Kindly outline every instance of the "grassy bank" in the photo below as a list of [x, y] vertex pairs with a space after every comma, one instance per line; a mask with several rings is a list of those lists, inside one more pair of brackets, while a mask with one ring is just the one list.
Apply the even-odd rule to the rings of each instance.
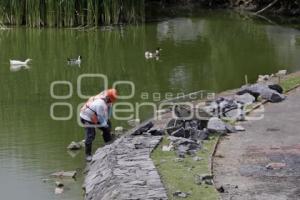
[[169, 141], [165, 138], [152, 154], [152, 158], [162, 178], [162, 180], [167, 190], [169, 199], [181, 199], [173, 196], [173, 193], [179, 190], [182, 192], [190, 193], [190, 195], [184, 199], [191, 200], [218, 200], [218, 193], [212, 185], [208, 185], [204, 184], [199, 185], [195, 183], [195, 176], [203, 174], [211, 174], [210, 163], [210, 158], [214, 150], [215, 143], [216, 143], [219, 136], [217, 135], [212, 135], [209, 139], [204, 141], [202, 150], [201, 150], [195, 155], [203, 159], [196, 162], [191, 156], [187, 156], [182, 162], [174, 161], [178, 157], [174, 151], [162, 151], [162, 145], [168, 145]]
[[300, 73], [297, 73], [291, 76], [286, 78], [287, 79], [282, 80], [280, 84], [283, 88], [285, 92], [290, 90], [297, 86], [298, 85], [300, 85]]

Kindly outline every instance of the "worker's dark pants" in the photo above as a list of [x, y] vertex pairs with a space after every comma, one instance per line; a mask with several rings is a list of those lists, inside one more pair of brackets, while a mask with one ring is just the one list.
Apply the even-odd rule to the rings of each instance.
[[[85, 151], [86, 155], [91, 155], [92, 151], [92, 143], [94, 140], [96, 135], [96, 131], [97, 125], [93, 124], [90, 122], [83, 119], [81, 119], [81, 122], [85, 125], [87, 125], [83, 128], [85, 128]], [[98, 127], [103, 133], [103, 138], [105, 142], [107, 142], [111, 141], [112, 138], [111, 133], [111, 124], [109, 120], [108, 122], [108, 127], [106, 128], [102, 127]]]

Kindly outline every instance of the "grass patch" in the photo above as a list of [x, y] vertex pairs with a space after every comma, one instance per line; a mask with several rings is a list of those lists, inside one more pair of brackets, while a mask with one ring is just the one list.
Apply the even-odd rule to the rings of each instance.
[[295, 77], [288, 78], [284, 80], [282, 80], [280, 84], [283, 88], [285, 92], [291, 89], [297, 85], [300, 84], [300, 76], [293, 76]]
[[194, 161], [191, 156], [186, 156], [182, 162], [175, 162], [174, 159], [177, 158], [176, 153], [173, 151], [166, 152], [162, 151], [162, 146], [170, 144], [166, 137], [163, 140], [159, 146], [155, 150], [152, 154], [152, 158], [162, 178], [162, 180], [167, 190], [169, 199], [181, 199], [183, 198], [174, 197], [173, 193], [178, 190], [182, 192], [188, 192], [192, 194], [184, 199], [191, 200], [217, 200], [219, 197], [218, 193], [215, 189], [214, 186], [202, 184], [203, 185], [197, 185], [194, 180], [195, 175], [206, 174], [211, 174], [210, 169], [209, 158], [212, 154], [219, 135], [212, 135], [209, 140], [205, 140], [203, 143], [203, 148], [195, 155], [204, 159], [198, 161]]

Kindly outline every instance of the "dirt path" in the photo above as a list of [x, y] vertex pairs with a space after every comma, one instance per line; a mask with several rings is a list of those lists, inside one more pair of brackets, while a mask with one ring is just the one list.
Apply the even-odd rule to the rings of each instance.
[[[215, 183], [217, 187], [223, 186], [225, 190], [221, 195], [222, 199], [241, 200], [296, 200], [300, 199], [300, 87], [289, 94], [287, 98], [284, 102], [277, 104], [265, 104], [264, 119], [257, 121], [251, 121], [243, 122], [242, 125], [246, 128], [246, 132], [242, 132], [224, 137], [220, 143], [215, 156], [214, 165]], [[267, 165], [271, 163], [278, 163], [273, 165], [274, 169], [267, 169]]]

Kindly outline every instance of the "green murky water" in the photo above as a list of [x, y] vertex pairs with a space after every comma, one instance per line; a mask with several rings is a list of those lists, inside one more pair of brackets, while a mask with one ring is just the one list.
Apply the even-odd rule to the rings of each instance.
[[[76, 124], [77, 105], [84, 101], [78, 96], [77, 78], [83, 74], [102, 74], [107, 75], [110, 87], [115, 81], [123, 80], [132, 81], [135, 85], [135, 96], [128, 102], [142, 102], [146, 91], [150, 93], [149, 100], [154, 101], [152, 93], [162, 93], [161, 98], [170, 93], [191, 92], [201, 90], [219, 91], [240, 86], [244, 81], [244, 74], [248, 75], [250, 81], [254, 81], [258, 74], [270, 73], [286, 68], [291, 72], [300, 69], [300, 32], [294, 29], [273, 25], [264, 24], [249, 20], [245, 20], [232, 13], [215, 12], [215, 13], [192, 18], [175, 18], [160, 22], [137, 26], [128, 26], [112, 30], [84, 32], [66, 29], [24, 29], [20, 28], [0, 32], [0, 169], [0, 199], [28, 199], [32, 200], [49, 199], [83, 199], [81, 188], [83, 179], [82, 172], [84, 168], [83, 153], [73, 154], [67, 153], [66, 146], [72, 141], [78, 141], [84, 138], [83, 130]], [[79, 175], [77, 180], [64, 180], [67, 189], [63, 195], [54, 195], [54, 180], [51, 179], [44, 183], [43, 179], [47, 179], [52, 172], [63, 170], [74, 170], [79, 169]], [[75, 115], [69, 120], [59, 121], [53, 120], [50, 116], [50, 108], [52, 104], [61, 102], [71, 104]], [[73, 93], [71, 97], [66, 99], [55, 99], [50, 94], [50, 86], [53, 81], [69, 81], [72, 85]], [[80, 88], [85, 95], [92, 95], [98, 93], [104, 84], [99, 78], [84, 78]], [[29, 57], [33, 59], [29, 69], [23, 68], [10, 68], [9, 59], [25, 59]], [[147, 49], [154, 49], [159, 46], [163, 49], [159, 60], [146, 60], [143, 53]], [[66, 57], [81, 55], [83, 59], [81, 66], [67, 66]], [[55, 85], [54, 92], [58, 95], [68, 95], [68, 88], [64, 85]], [[68, 107], [55, 107], [54, 112], [57, 117], [68, 116]], [[99, 134], [95, 146], [101, 146], [101, 138]], [[128, 94], [128, 87], [124, 87], [123, 94]], [[115, 121], [114, 125], [124, 124], [124, 122]], [[143, 112], [143, 116], [148, 115]]]

